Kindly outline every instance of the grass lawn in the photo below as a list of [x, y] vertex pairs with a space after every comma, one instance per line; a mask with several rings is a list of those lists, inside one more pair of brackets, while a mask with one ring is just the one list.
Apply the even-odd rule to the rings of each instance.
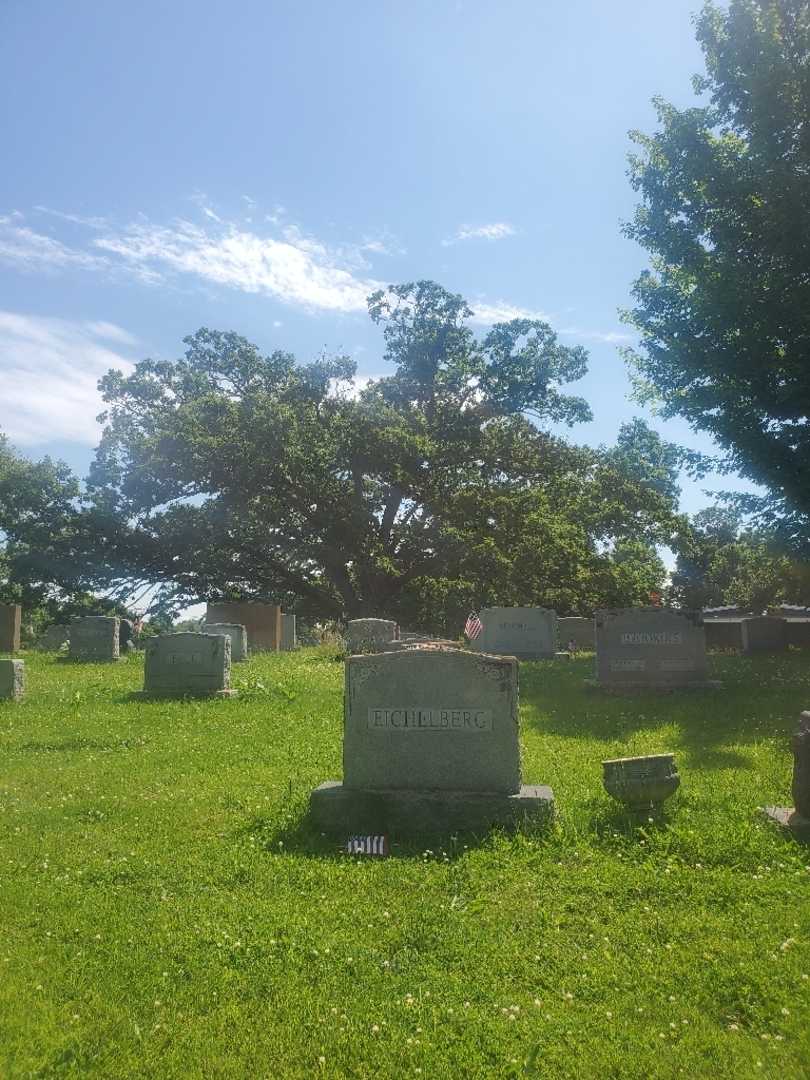
[[[37, 654], [26, 658], [27, 701], [0, 707], [0, 1077], [347, 1077], [728, 1078], [810, 1077], [810, 852], [756, 816], [757, 805], [790, 802], [789, 735], [810, 699], [810, 662], [806, 654], [772, 658], [715, 657], [712, 668], [725, 689], [668, 696], [604, 697], [584, 687], [592, 661], [522, 663], [520, 672], [524, 780], [553, 786], [559, 819], [552, 833], [449, 842], [445, 850], [395, 846], [391, 859], [361, 861], [341, 854], [304, 824], [308, 792], [322, 780], [341, 777], [342, 667], [327, 650], [260, 657], [234, 669], [239, 699], [163, 703], [129, 698], [142, 684], [141, 656], [113, 665], [75, 665]], [[674, 750], [683, 782], [664, 828], [629, 828], [601, 787], [601, 758]]]

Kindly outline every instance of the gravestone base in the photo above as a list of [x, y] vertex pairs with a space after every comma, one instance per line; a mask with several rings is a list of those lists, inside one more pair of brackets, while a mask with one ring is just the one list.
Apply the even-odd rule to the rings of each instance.
[[21, 701], [24, 695], [24, 660], [2, 659], [0, 663], [0, 700]]
[[335, 835], [369, 832], [406, 836], [463, 832], [483, 832], [494, 826], [516, 828], [528, 824], [550, 825], [554, 816], [554, 796], [551, 788], [544, 785], [524, 785], [514, 794], [437, 790], [349, 789], [338, 781], [327, 781], [313, 791], [310, 798], [310, 813], [312, 822], [324, 832]]
[[693, 682], [671, 685], [662, 684], [654, 685], [642, 683], [628, 683], [620, 685], [605, 685], [594, 679], [588, 679], [585, 683], [587, 689], [609, 695], [632, 695], [650, 693], [659, 695], [676, 693], [682, 691], [719, 690], [724, 685], [718, 680], [697, 680]]
[[175, 691], [165, 690], [146, 690], [135, 692], [134, 696], [145, 700], [154, 699], [173, 699], [178, 700], [186, 698], [204, 699], [209, 698], [232, 698], [238, 696], [238, 690], [232, 689], [223, 689], [214, 691], [196, 690]]
[[772, 806], [763, 808], [761, 812], [768, 818], [793, 834], [796, 839], [806, 843], [810, 843], [810, 819], [803, 816], [792, 807], [782, 807]]

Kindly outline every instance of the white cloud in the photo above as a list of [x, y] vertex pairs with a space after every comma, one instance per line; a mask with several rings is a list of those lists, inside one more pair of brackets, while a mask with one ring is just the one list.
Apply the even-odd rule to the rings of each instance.
[[626, 332], [618, 331], [592, 331], [574, 327], [568, 327], [560, 330], [559, 334], [563, 336], [577, 337], [587, 341], [591, 341], [610, 344], [626, 344], [635, 340], [634, 335]]
[[481, 302], [471, 302], [470, 306], [474, 313], [470, 320], [473, 324], [487, 326], [501, 322], [507, 322], [514, 319], [527, 319], [545, 321], [549, 320], [549, 315], [541, 311], [527, 309], [502, 300], [491, 303]]
[[23, 447], [61, 439], [94, 446], [101, 432], [96, 417], [104, 407], [97, 389], [97, 380], [112, 367], [130, 373], [134, 367], [131, 362], [104, 342], [132, 345], [136, 340], [122, 328], [107, 322], [80, 322], [0, 311], [0, 373], [3, 391], [2, 429], [14, 443]]
[[510, 223], [498, 222], [477, 226], [464, 224], [459, 227], [453, 237], [442, 240], [442, 246], [448, 246], [460, 242], [472, 239], [482, 239], [490, 241], [497, 241], [515, 235], [516, 230]]
[[0, 217], [0, 259], [28, 270], [56, 270], [68, 267], [82, 269], [102, 269], [106, 264], [106, 259], [96, 254], [74, 249], [51, 237], [36, 232], [21, 223], [18, 215]]

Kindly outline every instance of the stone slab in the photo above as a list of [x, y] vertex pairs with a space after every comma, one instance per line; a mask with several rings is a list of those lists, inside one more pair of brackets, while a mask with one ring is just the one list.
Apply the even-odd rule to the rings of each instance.
[[800, 814], [792, 807], [780, 807], [772, 806], [762, 808], [762, 812], [769, 819], [775, 822], [781, 827], [791, 832], [796, 838], [804, 843], [810, 843], [810, 820]]
[[25, 680], [24, 675], [24, 664], [23, 660], [0, 659], [0, 700], [20, 701], [24, 695]]
[[599, 687], [629, 689], [666, 689], [707, 688], [708, 674], [705, 631], [700, 613], [656, 607], [599, 610], [595, 616], [596, 636], [596, 679]]
[[205, 623], [202, 628], [202, 632], [206, 634], [219, 634], [228, 636], [231, 643], [231, 662], [238, 662], [248, 660], [248, 640], [246, 628], [240, 624], [216, 623]]
[[217, 696], [233, 696], [230, 686], [230, 639], [227, 635], [194, 633], [164, 634], [148, 640], [145, 651], [144, 695], [154, 697]]
[[557, 650], [558, 634], [556, 611], [539, 607], [493, 607], [482, 609], [479, 616], [484, 629], [471, 646], [480, 652], [494, 655], [513, 656], [521, 660], [553, 659]]
[[248, 647], [252, 653], [259, 651], [277, 651], [281, 650], [282, 632], [282, 611], [279, 605], [250, 601], [242, 602], [219, 602], [207, 604], [205, 622], [217, 624], [240, 624], [246, 628], [248, 639]]
[[722, 689], [723, 685], [720, 680], [704, 680], [674, 685], [651, 685], [647, 683], [625, 683], [614, 686], [600, 684], [596, 679], [589, 679], [585, 681], [586, 689], [609, 695], [635, 695], [642, 694], [665, 695], [683, 691], [714, 691]]
[[293, 651], [297, 649], [297, 636], [296, 615], [286, 613], [282, 613], [282, 636], [281, 647], [282, 651]]
[[35, 649], [41, 651], [60, 651], [69, 644], [70, 628], [68, 625], [52, 625], [47, 627], [34, 646]]
[[100, 662], [117, 661], [120, 657], [119, 626], [119, 617], [95, 616], [75, 617], [70, 623], [69, 648], [70, 659], [86, 662]]
[[577, 650], [591, 652], [595, 651], [595, 626], [593, 618], [575, 617], [558, 617], [557, 621], [558, 633], [558, 640], [560, 649], [568, 651], [569, 643], [572, 639]]
[[21, 606], [17, 604], [0, 604], [0, 653], [13, 653], [20, 651], [21, 613]]
[[548, 826], [554, 819], [554, 796], [550, 787], [543, 785], [523, 785], [513, 794], [460, 791], [433, 791], [369, 789], [359, 790], [348, 788], [337, 781], [328, 781], [314, 790], [310, 798], [310, 818], [318, 828], [330, 835], [349, 835], [356, 832], [387, 833], [403, 837], [468, 832], [483, 832], [495, 826], [518, 828], [525, 825]]
[[768, 616], [759, 616], [741, 620], [741, 645], [743, 653], [749, 655], [757, 653], [775, 653], [784, 651], [787, 645], [786, 632], [787, 624], [785, 618]]
[[354, 619], [348, 622], [345, 635], [346, 646], [349, 653], [381, 651], [391, 640], [398, 640], [398, 626], [394, 620], [375, 618]]

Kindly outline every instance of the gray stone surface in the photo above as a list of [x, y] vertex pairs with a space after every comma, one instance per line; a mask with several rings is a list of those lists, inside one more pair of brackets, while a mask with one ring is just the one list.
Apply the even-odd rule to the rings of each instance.
[[45, 630], [36, 643], [35, 648], [41, 651], [59, 651], [68, 645], [70, 634], [70, 627], [67, 625], [51, 625]]
[[602, 610], [596, 613], [596, 677], [598, 686], [605, 688], [673, 689], [716, 685], [708, 681], [705, 633], [700, 614], [656, 607]]
[[483, 625], [483, 630], [471, 647], [481, 652], [495, 655], [514, 656], [520, 659], [554, 658], [557, 651], [558, 633], [556, 611], [538, 607], [493, 607], [483, 609], [479, 616]]
[[392, 620], [373, 618], [349, 620], [345, 636], [346, 645], [348, 653], [380, 651], [388, 642], [398, 638], [398, 628], [396, 622]]
[[792, 833], [796, 838], [804, 843], [810, 843], [810, 819], [802, 815], [793, 807], [770, 806], [761, 808], [766, 817]]
[[206, 634], [218, 634], [228, 636], [231, 644], [231, 661], [236, 663], [248, 659], [248, 638], [246, 628], [239, 624], [217, 623], [205, 623], [202, 628], [202, 632]]
[[281, 647], [282, 631], [282, 614], [280, 605], [252, 601], [226, 602], [208, 603], [204, 622], [216, 624], [225, 623], [244, 625], [247, 631], [249, 648], [252, 654], [261, 651], [279, 651]]
[[21, 611], [21, 606], [17, 604], [0, 604], [0, 653], [13, 653], [20, 651]]
[[69, 656], [73, 659], [81, 661], [113, 661], [119, 659], [119, 617], [88, 616], [74, 618], [70, 624], [69, 647]]
[[0, 700], [8, 700], [17, 701], [21, 700], [24, 694], [24, 664], [23, 660], [0, 659]]
[[297, 647], [297, 637], [296, 616], [293, 614], [282, 613], [282, 636], [281, 649], [284, 651], [294, 651]]
[[798, 727], [791, 741], [791, 747], [794, 757], [794, 765], [792, 783], [792, 793], [796, 810], [802, 817], [810, 819], [810, 712], [801, 712]]
[[558, 640], [560, 649], [568, 651], [569, 641], [574, 642], [577, 651], [584, 651], [593, 652], [595, 648], [595, 624], [593, 618], [575, 617], [558, 617], [557, 623], [558, 629]]
[[162, 635], [148, 640], [145, 651], [144, 695], [178, 697], [185, 696], [230, 696], [236, 692], [230, 690], [231, 644], [229, 635], [186, 632]]
[[780, 617], [764, 616], [743, 619], [741, 623], [741, 639], [742, 651], [746, 654], [782, 652], [786, 647], [786, 620]]

